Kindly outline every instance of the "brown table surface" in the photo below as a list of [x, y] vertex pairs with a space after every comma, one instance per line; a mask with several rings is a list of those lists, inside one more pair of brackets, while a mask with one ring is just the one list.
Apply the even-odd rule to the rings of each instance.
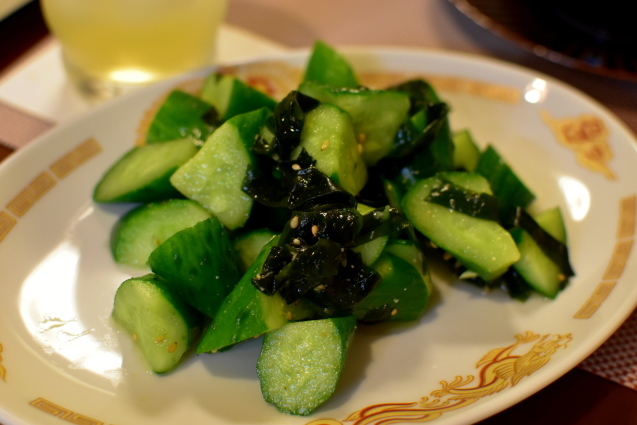
[[[594, 97], [615, 112], [633, 131], [637, 133], [637, 84], [582, 73], [539, 58], [480, 27], [444, 0], [400, 0], [396, 1], [376, 0], [325, 0], [318, 2], [283, 0], [231, 0], [227, 22], [290, 47], [308, 47], [315, 39], [320, 38], [336, 45], [380, 45], [434, 48], [475, 53], [516, 63], [535, 69], [567, 82]], [[577, 367], [541, 391], [507, 410], [481, 422], [485, 425], [514, 424], [559, 424], [563, 425], [622, 424], [637, 423], [637, 392], [578, 368]], [[22, 58], [41, 40], [48, 34], [37, 3], [31, 3], [0, 23], [0, 74]], [[0, 161], [10, 155], [12, 150], [0, 144]]]

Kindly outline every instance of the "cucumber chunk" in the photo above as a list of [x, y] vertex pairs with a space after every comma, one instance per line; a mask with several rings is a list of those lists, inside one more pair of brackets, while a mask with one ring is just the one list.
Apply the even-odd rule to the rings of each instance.
[[424, 312], [428, 304], [430, 291], [421, 271], [413, 264], [389, 252], [384, 252], [372, 266], [382, 276], [382, 280], [377, 284], [369, 295], [354, 308], [354, 314], [359, 321], [374, 322], [389, 320], [401, 320], [408, 321], [418, 319]]
[[465, 170], [471, 172], [475, 171], [480, 158], [480, 151], [471, 133], [468, 129], [464, 129], [453, 132], [452, 139], [454, 147], [453, 156], [453, 164], [455, 169]]
[[311, 81], [300, 83], [299, 92], [325, 103], [336, 105], [351, 115], [356, 139], [362, 146], [362, 156], [367, 166], [373, 166], [393, 149], [395, 138], [399, 128], [407, 118], [410, 107], [410, 100], [408, 94], [394, 91], [358, 89], [350, 89], [336, 88]]
[[130, 202], [152, 202], [175, 198], [183, 196], [170, 184], [170, 176], [182, 165], [197, 153], [198, 149], [191, 139], [179, 139], [177, 140], [134, 147], [118, 160], [104, 175], [95, 187], [93, 195], [94, 201], [101, 203]]
[[185, 199], [174, 199], [163, 202], [144, 204], [130, 211], [119, 220], [111, 235], [111, 251], [116, 262], [131, 266], [145, 266], [149, 256], [160, 244], [174, 234], [183, 229], [191, 226], [210, 217], [210, 213], [196, 202]]
[[276, 107], [276, 101], [264, 93], [250, 86], [233, 75], [217, 73], [211, 73], [204, 82], [200, 95], [203, 100], [208, 102], [214, 106], [217, 111], [221, 121], [226, 121], [234, 116], [266, 107], [272, 110]]
[[177, 296], [159, 279], [151, 274], [140, 277], [129, 279], [122, 283], [116, 292], [112, 318], [130, 334], [154, 373], [165, 373], [177, 366], [197, 335], [201, 324], [201, 317], [182, 300]]
[[313, 48], [304, 73], [303, 81], [311, 81], [338, 87], [357, 88], [360, 84], [354, 70], [349, 63], [338, 51], [328, 44], [320, 40], [314, 43]]
[[301, 149], [305, 149], [316, 161], [316, 167], [349, 193], [356, 195], [364, 186], [367, 180], [367, 169], [361, 156], [352, 125], [350, 115], [341, 109], [331, 104], [322, 104], [306, 114], [299, 145], [292, 154], [293, 158], [297, 157]]
[[[554, 299], [564, 286], [568, 277], [562, 271], [558, 264], [542, 250], [540, 246], [529, 233], [520, 228], [515, 228], [510, 230], [521, 254], [520, 259], [512, 266], [530, 287], [542, 295]], [[566, 232], [560, 208], [556, 207], [540, 213], [534, 217], [539, 226], [560, 242], [565, 243], [566, 239]]]
[[151, 143], [169, 141], [182, 138], [191, 138], [203, 143], [218, 125], [216, 114], [212, 105], [197, 97], [181, 90], [172, 90], [160, 107], [153, 119], [146, 134], [146, 142]]
[[249, 166], [254, 163], [253, 153], [250, 151], [255, 139], [270, 112], [267, 108], [262, 109], [235, 116], [220, 126], [209, 138], [200, 151], [173, 174], [170, 181], [183, 195], [200, 203], [231, 230], [241, 227], [248, 220], [254, 200], [242, 190], [244, 178]]
[[509, 166], [493, 146], [489, 145], [481, 154], [476, 168], [476, 172], [486, 177], [489, 182], [494, 194], [503, 205], [519, 206], [526, 209], [535, 198], [534, 194]]
[[[359, 253], [364, 264], [369, 265], [373, 264], [381, 255], [389, 239], [389, 235], [386, 235], [378, 237], [353, 248], [354, 251]], [[362, 214], [373, 213], [374, 208], [361, 203], [357, 204], [357, 210]]]
[[240, 268], [243, 274], [248, 270], [257, 257], [260, 252], [263, 248], [276, 234], [271, 230], [267, 228], [261, 228], [248, 232], [237, 237], [233, 242], [233, 246], [238, 256]]
[[[442, 184], [440, 177], [430, 177], [415, 184], [405, 195], [403, 199], [403, 208], [406, 216], [413, 224], [415, 228], [432, 241], [436, 245], [448, 252], [470, 270], [474, 271], [484, 280], [488, 282], [494, 280], [503, 274], [509, 267], [519, 259], [520, 253], [510, 233], [506, 230], [496, 221], [479, 218], [457, 212], [447, 207], [426, 201], [428, 197], [434, 188]], [[479, 189], [485, 185], [484, 177], [477, 174], [465, 173], [465, 188], [479, 193]]]
[[237, 257], [232, 247], [227, 231], [216, 217], [209, 218], [174, 234], [155, 249], [148, 258], [148, 263], [152, 271], [166, 281], [170, 287], [193, 307], [210, 317], [214, 317], [223, 300], [232, 290], [239, 280], [240, 276]]
[[257, 364], [257, 371], [264, 399], [275, 406], [279, 411], [293, 415], [308, 415], [332, 396], [335, 391], [346, 360], [347, 352], [352, 339], [356, 324], [356, 318], [350, 317], [323, 319], [290, 323], [265, 335], [261, 352]]
[[416, 268], [420, 273], [427, 288], [427, 293], [429, 297], [432, 293], [434, 288], [433, 287], [430, 270], [428, 265], [426, 256], [422, 250], [413, 240], [401, 239], [392, 239], [386, 246], [385, 251], [401, 258]]
[[206, 329], [196, 349], [197, 354], [216, 351], [227, 348], [246, 339], [257, 337], [265, 333], [283, 326], [288, 320], [284, 300], [277, 294], [270, 296], [258, 290], [252, 283], [252, 278], [261, 272], [262, 267], [272, 247], [278, 243], [278, 238], [274, 238], [262, 250], [252, 265], [229, 295], [225, 298], [210, 326]]

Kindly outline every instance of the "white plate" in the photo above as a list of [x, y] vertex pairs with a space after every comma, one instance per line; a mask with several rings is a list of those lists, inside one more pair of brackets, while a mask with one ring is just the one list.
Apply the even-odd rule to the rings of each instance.
[[[162, 377], [150, 374], [127, 336], [118, 332], [109, 318], [115, 289], [135, 272], [117, 267], [110, 257], [108, 246], [110, 228], [129, 206], [100, 207], [91, 202], [92, 187], [105, 170], [134, 143], [139, 122], [152, 104], [176, 82], [165, 83], [109, 103], [69, 125], [54, 129], [4, 162], [0, 170], [0, 421], [6, 425], [79, 423], [88, 424], [306, 424], [323, 417], [322, 424], [356, 423], [356, 418], [374, 423], [382, 418], [408, 422], [412, 414], [423, 415], [438, 424], [473, 423], [506, 408], [541, 389], [572, 368], [599, 346], [632, 312], [637, 300], [635, 252], [631, 250], [634, 235], [637, 170], [636, 141], [622, 124], [601, 105], [561, 83], [528, 70], [480, 58], [446, 53], [388, 49], [345, 50], [357, 70], [426, 74], [452, 106], [451, 124], [456, 129], [468, 127], [481, 144], [492, 143], [537, 194], [536, 209], [560, 205], [566, 218], [573, 265], [577, 275], [554, 302], [536, 296], [522, 304], [497, 291], [485, 295], [473, 286], [449, 280], [440, 269], [434, 277], [440, 298], [420, 322], [399, 326], [362, 327], [358, 332], [337, 394], [308, 419], [282, 415], [262, 400], [255, 370], [260, 340], [246, 342], [226, 352], [189, 358], [176, 372]], [[562, 122], [561, 132], [577, 143], [569, 147], [561, 143], [546, 117]], [[603, 162], [579, 163], [575, 147], [592, 150]], [[304, 51], [277, 58], [300, 68], [306, 63]], [[520, 372], [509, 375], [513, 362]]]

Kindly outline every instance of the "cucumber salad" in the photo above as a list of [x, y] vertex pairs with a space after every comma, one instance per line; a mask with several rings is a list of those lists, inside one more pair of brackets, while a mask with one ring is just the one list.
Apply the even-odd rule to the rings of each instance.
[[480, 149], [468, 129], [452, 129], [449, 118], [450, 107], [425, 79], [412, 79], [381, 89], [364, 87], [349, 61], [332, 46], [318, 40], [314, 45], [297, 88], [278, 100], [233, 75], [215, 71], [208, 75], [197, 93], [174, 89], [162, 100], [145, 134], [145, 143], [132, 148], [107, 170], [94, 189], [94, 202], [138, 204], [119, 219], [111, 237], [111, 250], [116, 264], [145, 267], [145, 271], [123, 282], [116, 291], [112, 317], [130, 335], [152, 371], [161, 374], [177, 370], [185, 355], [214, 355], [248, 339], [261, 337], [262, 349], [255, 368], [265, 402], [290, 415], [309, 415], [334, 393], [356, 328], [381, 322], [418, 320], [427, 310], [433, 290], [428, 261], [443, 261], [458, 279], [492, 290], [506, 291], [516, 303], [532, 296], [555, 298], [574, 274], [569, 261], [564, 222], [558, 206], [532, 215], [528, 208], [536, 197], [492, 145]]

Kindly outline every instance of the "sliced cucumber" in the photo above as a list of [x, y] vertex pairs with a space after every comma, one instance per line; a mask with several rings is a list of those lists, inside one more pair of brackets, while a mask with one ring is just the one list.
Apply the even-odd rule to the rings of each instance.
[[250, 86], [233, 75], [214, 72], [207, 76], [199, 97], [211, 104], [215, 107], [222, 121], [226, 121], [236, 115], [256, 110], [265, 107], [273, 110], [276, 105], [276, 101], [264, 93]]
[[367, 166], [372, 166], [393, 149], [393, 143], [399, 128], [407, 118], [410, 106], [409, 96], [405, 93], [393, 91], [336, 88], [311, 81], [307, 81], [300, 84], [299, 91], [324, 103], [333, 104], [350, 113], [357, 141], [362, 144], [362, 156]]
[[[432, 241], [436, 245], [448, 252], [469, 269], [475, 272], [483, 279], [488, 282], [498, 278], [514, 263], [519, 259], [520, 255], [516, 245], [509, 232], [504, 229], [497, 221], [475, 217], [455, 211], [449, 208], [426, 200], [434, 188], [441, 186], [441, 179], [437, 176], [420, 181], [407, 192], [403, 200], [403, 208], [406, 216], [413, 224], [415, 228]], [[485, 185], [484, 177], [477, 174], [465, 173], [465, 188], [476, 193]]]
[[152, 271], [166, 281], [170, 287], [193, 307], [210, 317], [214, 317], [224, 298], [230, 293], [241, 277], [236, 254], [232, 247], [227, 231], [216, 217], [209, 218], [174, 234], [155, 249], [148, 258], [148, 263]]
[[421, 274], [429, 295], [433, 292], [433, 285], [430, 271], [425, 254], [412, 240], [400, 239], [392, 239], [386, 246], [385, 251], [403, 259], [416, 268]]
[[134, 147], [123, 156], [105, 173], [94, 189], [93, 198], [96, 202], [104, 203], [127, 202], [152, 202], [181, 197], [180, 193], [170, 184], [170, 177], [177, 169], [197, 153], [198, 149], [191, 139], [179, 139], [177, 140]]
[[297, 157], [301, 149], [305, 149], [316, 161], [316, 167], [344, 189], [352, 194], [356, 195], [364, 186], [367, 180], [367, 169], [359, 151], [359, 147], [355, 137], [350, 115], [341, 109], [331, 104], [322, 104], [306, 114], [304, 123], [300, 138], [300, 144], [292, 154], [293, 158]]
[[210, 218], [210, 213], [195, 201], [184, 199], [173, 199], [164, 202], [143, 204], [124, 215], [118, 222], [112, 233], [111, 240], [111, 251], [116, 262], [132, 266], [145, 266], [151, 252], [172, 235], [185, 228], [190, 227], [201, 221]]
[[[377, 237], [352, 249], [359, 253], [364, 264], [369, 265], [373, 264], [380, 256], [384, 249], [389, 239], [389, 235], [384, 235], [386, 236]], [[358, 203], [357, 210], [363, 215], [371, 212], [375, 209], [364, 204]]]
[[[551, 299], [555, 298], [565, 284], [568, 277], [562, 271], [558, 265], [542, 249], [529, 233], [520, 228], [513, 228], [511, 233], [518, 246], [522, 257], [512, 266], [530, 287], [539, 293]], [[556, 207], [540, 213], [534, 217], [536, 221], [543, 229], [560, 242], [565, 243], [566, 239], [566, 232], [560, 208]]]
[[323, 41], [319, 40], [314, 43], [313, 48], [304, 73], [303, 81], [311, 81], [338, 87], [344, 87], [355, 88], [360, 85], [354, 70], [346, 59], [335, 49]]
[[200, 316], [175, 294], [159, 279], [150, 274], [141, 277], [129, 279], [122, 283], [116, 292], [112, 317], [121, 326], [131, 335], [153, 372], [158, 373], [165, 373], [177, 366], [183, 356], [188, 350], [198, 332], [201, 325]]
[[285, 310], [285, 301], [277, 294], [270, 296], [263, 293], [252, 284], [252, 278], [259, 273], [272, 247], [278, 243], [278, 238], [274, 238], [263, 249], [248, 271], [247, 271], [233, 290], [224, 300], [218, 312], [210, 325], [205, 332], [196, 349], [196, 353], [213, 352], [227, 348], [246, 339], [257, 337], [265, 333], [283, 326], [289, 320]]
[[334, 394], [345, 362], [356, 324], [355, 317], [324, 319], [290, 323], [265, 335], [261, 352], [257, 364], [257, 370], [264, 399], [282, 412], [293, 415], [309, 415]]
[[377, 284], [369, 295], [354, 308], [354, 315], [360, 320], [368, 322], [375, 322], [389, 320], [416, 320], [424, 313], [429, 301], [430, 288], [425, 281], [421, 270], [411, 263], [389, 252], [384, 252], [372, 266], [382, 276], [382, 280]]
[[266, 107], [258, 110], [235, 116], [227, 121], [213, 133], [199, 152], [172, 175], [170, 182], [186, 197], [197, 201], [221, 220], [222, 223], [230, 229], [238, 229], [248, 220], [254, 200], [242, 190], [244, 178], [249, 166], [255, 161], [250, 150], [255, 139], [270, 112]]
[[494, 194], [503, 205], [508, 205], [519, 206], [525, 209], [535, 199], [535, 195], [521, 179], [516, 174], [491, 144], [481, 154], [476, 168], [476, 172], [483, 175], [488, 179]]
[[272, 238], [276, 236], [276, 233], [266, 228], [261, 228], [249, 232], [239, 236], [233, 241], [233, 246], [238, 255], [240, 267], [243, 273], [250, 267], [255, 260], [262, 249]]
[[191, 138], [203, 143], [217, 126], [217, 122], [212, 105], [197, 97], [181, 90], [173, 90], [164, 101], [157, 112], [146, 134], [146, 142], [149, 143], [169, 141], [182, 138]]
[[472, 172], [476, 170], [480, 157], [480, 151], [471, 133], [468, 129], [464, 129], [453, 132], [452, 139], [454, 147], [453, 156], [454, 169], [460, 169]]

